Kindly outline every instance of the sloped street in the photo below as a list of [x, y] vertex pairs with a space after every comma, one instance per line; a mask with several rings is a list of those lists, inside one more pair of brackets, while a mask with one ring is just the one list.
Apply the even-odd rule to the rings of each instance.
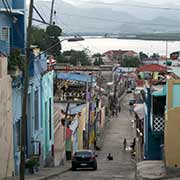
[[[89, 170], [85, 170], [69, 171], [59, 176], [53, 177], [52, 180], [58, 179], [67, 180], [72, 180], [70, 179], [77, 180], [75, 179], [82, 180], [117, 180], [131, 180], [135, 179], [135, 164], [134, 162], [131, 158], [130, 152], [125, 152], [123, 149], [123, 139], [126, 138], [128, 143], [128, 145], [132, 142], [134, 135], [133, 120], [132, 122], [133, 118], [130, 114], [128, 108], [128, 101], [131, 97], [131, 95], [126, 95], [122, 101], [121, 110], [117, 117], [113, 117], [110, 119], [110, 123], [108, 128], [106, 134], [102, 150], [97, 152], [98, 156], [97, 161], [98, 159], [98, 169], [97, 171]], [[108, 153], [112, 153], [114, 161], [109, 161], [105, 159]]]

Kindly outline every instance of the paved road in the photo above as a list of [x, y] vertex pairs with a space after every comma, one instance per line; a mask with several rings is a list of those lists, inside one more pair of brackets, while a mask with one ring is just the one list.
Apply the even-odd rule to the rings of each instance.
[[[66, 180], [131, 180], [135, 179], [135, 166], [133, 161], [130, 156], [130, 152], [124, 152], [123, 149], [123, 140], [126, 136], [129, 144], [132, 140], [134, 136], [134, 130], [132, 122], [132, 117], [129, 113], [128, 108], [128, 99], [131, 98], [129, 94], [128, 96], [127, 96], [123, 99], [122, 104], [122, 109], [118, 116], [118, 117], [111, 118], [111, 121], [108, 129], [106, 135], [102, 151], [99, 151], [97, 161], [98, 159], [98, 170], [96, 171], [90, 170], [86, 170], [70, 171], [61, 175], [57, 177], [52, 178], [51, 180], [59, 180], [57, 179]], [[106, 160], [106, 156], [109, 152], [113, 154], [114, 161], [108, 161]]]

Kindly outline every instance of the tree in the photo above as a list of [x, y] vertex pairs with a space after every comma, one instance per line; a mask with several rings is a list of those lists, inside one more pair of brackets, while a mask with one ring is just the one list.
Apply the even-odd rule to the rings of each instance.
[[10, 55], [8, 57], [8, 70], [16, 70], [16, 68], [20, 68], [18, 69], [23, 70], [23, 62], [24, 62], [22, 57], [21, 54], [21, 50], [19, 49], [13, 49], [10, 53]]
[[[51, 48], [54, 44], [58, 44], [47, 52], [55, 56], [55, 58], [60, 54], [61, 46], [59, 39], [60, 34], [61, 36], [62, 31], [63, 30], [59, 27], [55, 25], [51, 25], [47, 27], [46, 30], [44, 29], [39, 28], [35, 27], [32, 28], [32, 43], [33, 45], [37, 45], [41, 50], [47, 50], [50, 46]], [[58, 43], [59, 41], [59, 45]]]
[[57, 62], [62, 63], [69, 63], [76, 66], [76, 65], [81, 64], [82, 66], [91, 65], [91, 63], [88, 56], [85, 52], [86, 51], [79, 51], [71, 50], [69, 51], [65, 51], [60, 55], [58, 57]]
[[104, 63], [102, 57], [103, 56], [99, 53], [95, 53], [97, 54], [93, 54], [92, 57], [96, 59], [95, 60], [93, 64], [96, 66], [103, 65]]
[[153, 53], [153, 56], [152, 54], [151, 58], [158, 59], [159, 59], [160, 55], [157, 53]]
[[121, 66], [126, 67], [137, 67], [141, 65], [140, 59], [137, 57], [126, 57], [124, 58], [123, 58], [121, 62]]
[[140, 52], [139, 55], [141, 61], [144, 59], [148, 58], [148, 55], [144, 54], [146, 53]]
[[62, 30], [59, 26], [55, 25], [51, 25], [46, 28], [46, 32], [48, 36], [58, 38], [60, 35], [61, 37]]

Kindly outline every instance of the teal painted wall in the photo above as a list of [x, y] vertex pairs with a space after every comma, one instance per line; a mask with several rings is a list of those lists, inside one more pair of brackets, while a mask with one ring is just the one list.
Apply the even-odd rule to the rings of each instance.
[[175, 107], [179, 107], [180, 105], [180, 100], [179, 96], [180, 90], [180, 84], [174, 84], [173, 87], [173, 109]]
[[41, 83], [42, 91], [41, 101], [42, 113], [42, 118], [41, 123], [43, 130], [43, 147], [42, 151], [43, 155], [43, 160], [46, 160], [47, 156], [50, 155], [52, 146], [53, 143], [54, 145], [54, 129], [53, 110], [53, 76], [54, 72], [50, 71], [43, 75], [42, 80], [42, 85]]

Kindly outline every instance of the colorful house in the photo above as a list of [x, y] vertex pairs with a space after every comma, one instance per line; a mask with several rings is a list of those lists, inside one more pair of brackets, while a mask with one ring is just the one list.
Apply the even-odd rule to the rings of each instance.
[[179, 139], [180, 133], [180, 125], [179, 121], [180, 113], [180, 100], [179, 96], [180, 88], [180, 81], [179, 79], [177, 80], [168, 80], [167, 87], [167, 97], [166, 116], [165, 127], [164, 140], [164, 144], [165, 162], [167, 167], [172, 168], [180, 168], [180, 154], [179, 156], [180, 148], [180, 143]]
[[[67, 139], [67, 136], [66, 139], [66, 153], [72, 153], [76, 151], [79, 147], [87, 147], [94, 142], [94, 123], [95, 115], [94, 117], [95, 102], [93, 98], [94, 98], [92, 94], [94, 92], [92, 87], [95, 81], [94, 77], [90, 75], [75, 73], [57, 73], [56, 77], [57, 77], [56, 83], [55, 86], [55, 102], [60, 104], [64, 107], [61, 108], [65, 111], [66, 111], [67, 104], [69, 103], [69, 111], [68, 113], [72, 115], [76, 113], [76, 115], [68, 124], [69, 129], [67, 127], [68, 132], [66, 134], [68, 135], [70, 129], [72, 132], [72, 137]], [[82, 116], [86, 118], [82, 118], [80, 114], [77, 119], [77, 113], [84, 111], [83, 112]], [[84, 107], [87, 110], [83, 110]], [[83, 130], [80, 132], [80, 129]], [[79, 128], [79, 124], [81, 128]], [[88, 102], [91, 101], [91, 103]]]
[[163, 153], [164, 133], [164, 126], [166, 99], [166, 93], [165, 86], [158, 91], [153, 91], [152, 88], [148, 87], [145, 90], [142, 94], [144, 101], [144, 114], [145, 112], [144, 119], [144, 159], [149, 160], [158, 160], [162, 159]]
[[24, 52], [25, 38], [25, 4], [26, 4], [25, 0], [9, 0], [7, 1], [0, 1], [0, 51], [5, 54], [9, 54], [11, 49], [17, 49], [15, 48], [21, 49], [22, 54]]
[[[54, 139], [53, 132], [53, 123], [54, 125], [53, 118], [53, 71], [47, 71], [47, 58], [45, 54], [43, 54], [37, 58], [32, 55], [29, 72], [30, 77], [29, 84], [27, 100], [27, 115], [26, 138], [26, 159], [30, 159], [34, 156], [38, 156], [40, 161], [40, 166], [49, 165], [53, 165], [53, 159], [52, 155]], [[22, 111], [21, 113], [22, 95], [22, 76], [17, 76], [13, 81], [13, 111], [14, 147], [15, 169], [15, 174], [19, 174], [20, 152], [20, 129], [21, 117]]]
[[57, 166], [64, 164], [65, 159], [66, 161], [65, 148], [65, 142], [66, 144], [65, 137], [65, 127], [62, 122], [62, 120], [64, 117], [64, 113], [62, 113], [62, 110], [58, 103], [54, 103], [54, 165]]

